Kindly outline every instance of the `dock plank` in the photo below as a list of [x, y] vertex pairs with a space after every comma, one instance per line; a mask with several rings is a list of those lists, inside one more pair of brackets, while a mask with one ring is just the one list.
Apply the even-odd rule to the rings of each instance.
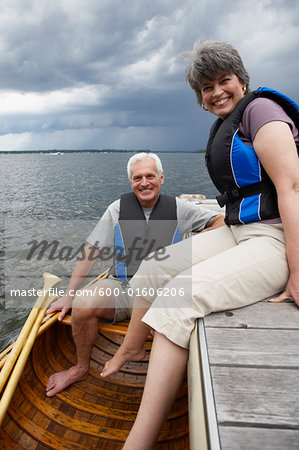
[[219, 424], [251, 424], [257, 426], [262, 426], [282, 428], [299, 429], [299, 379], [297, 370], [281, 369], [272, 369], [212, 366], [211, 368], [218, 421]]
[[230, 427], [220, 426], [219, 428], [222, 445], [222, 450], [238, 450], [242, 449], [251, 450], [257, 450], [261, 449], [266, 450], [298, 450], [299, 444], [299, 430], [277, 430], [262, 428], [234, 427]]
[[262, 301], [255, 304], [241, 308], [212, 314], [205, 317], [205, 327], [234, 328], [254, 328], [277, 329], [299, 329], [299, 308], [292, 302], [286, 302], [278, 304], [266, 301]]
[[271, 367], [290, 367], [299, 369], [299, 353], [298, 349], [299, 337], [299, 330], [245, 329], [226, 329], [224, 338], [222, 328], [206, 328], [206, 334], [208, 342], [210, 364], [215, 365], [252, 366]]
[[234, 450], [242, 448], [249, 450], [263, 449], [264, 450], [299, 449], [299, 354], [298, 350], [299, 332], [299, 308], [291, 301], [275, 304], [266, 300], [243, 308], [211, 314], [204, 319], [205, 330], [219, 432], [222, 450]]

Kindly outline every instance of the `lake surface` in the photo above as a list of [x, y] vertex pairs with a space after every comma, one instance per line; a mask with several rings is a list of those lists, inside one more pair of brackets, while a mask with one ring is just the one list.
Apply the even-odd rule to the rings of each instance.
[[[17, 335], [36, 298], [27, 296], [17, 300], [10, 294], [13, 289], [42, 289], [42, 273], [46, 270], [63, 278], [62, 288], [66, 287], [68, 279], [75, 262], [73, 258], [62, 260], [54, 257], [39, 261], [28, 259], [29, 242], [46, 240], [48, 242], [58, 241], [60, 245], [71, 247], [75, 251], [82, 244], [109, 204], [118, 198], [121, 194], [130, 190], [125, 166], [132, 153], [72, 153], [59, 155], [43, 154], [37, 152], [36, 154], [0, 154], [1, 196], [0, 237], [0, 348], [5, 348]], [[165, 181], [161, 192], [170, 195], [179, 195], [183, 193], [203, 193], [209, 198], [214, 198], [217, 192], [210, 180], [205, 165], [204, 154], [196, 153], [159, 153], [165, 174]], [[100, 273], [99, 266], [95, 272]]]

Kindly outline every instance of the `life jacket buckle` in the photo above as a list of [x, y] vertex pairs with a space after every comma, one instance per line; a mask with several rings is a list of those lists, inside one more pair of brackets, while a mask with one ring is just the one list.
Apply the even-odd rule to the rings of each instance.
[[240, 196], [240, 192], [236, 189], [229, 191], [225, 191], [223, 194], [216, 196], [216, 199], [220, 207], [224, 207], [226, 204], [231, 203], [238, 199]]

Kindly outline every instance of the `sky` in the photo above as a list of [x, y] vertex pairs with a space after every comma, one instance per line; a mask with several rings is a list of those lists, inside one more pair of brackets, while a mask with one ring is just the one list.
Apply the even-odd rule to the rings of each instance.
[[246, 2], [214, 0], [0, 0], [0, 150], [79, 149], [150, 149], [154, 151], [194, 151], [206, 146], [209, 128], [215, 119], [210, 113], [204, 112], [196, 102], [195, 95], [185, 80], [185, 61], [181, 53], [192, 48], [197, 39], [210, 39], [228, 42], [238, 50], [251, 79], [250, 87], [268, 86], [284, 93], [299, 103], [298, 62], [299, 0], [250, 0]]

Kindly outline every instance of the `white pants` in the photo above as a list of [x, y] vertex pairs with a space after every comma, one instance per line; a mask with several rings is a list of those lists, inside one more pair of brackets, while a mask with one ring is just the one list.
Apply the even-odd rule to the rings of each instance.
[[188, 348], [190, 336], [195, 324], [195, 320], [213, 312], [242, 307], [274, 295], [284, 289], [288, 279], [289, 273], [285, 250], [285, 238], [283, 229], [281, 224], [268, 224], [256, 222], [251, 224], [222, 227], [196, 235], [177, 244], [167, 247], [167, 252], [164, 259], [160, 261], [155, 258], [143, 262], [130, 283], [136, 293], [152, 303], [151, 307], [145, 315], [143, 321], [181, 347]]

